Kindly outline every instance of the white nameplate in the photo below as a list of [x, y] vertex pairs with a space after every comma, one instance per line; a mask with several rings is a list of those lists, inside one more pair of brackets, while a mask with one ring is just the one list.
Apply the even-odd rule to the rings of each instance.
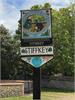
[[25, 56], [36, 55], [53, 55], [53, 46], [38, 46], [34, 47], [20, 47], [20, 50], [21, 56]]

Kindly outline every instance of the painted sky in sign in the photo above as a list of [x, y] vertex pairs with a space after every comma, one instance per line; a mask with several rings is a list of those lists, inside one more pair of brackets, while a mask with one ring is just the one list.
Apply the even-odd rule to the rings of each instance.
[[57, 9], [62, 8], [67, 6], [72, 2], [75, 0], [0, 0], [0, 24], [2, 24], [12, 32], [15, 32], [16, 28], [17, 30], [18, 25], [18, 21], [20, 18], [20, 10], [25, 9], [30, 9], [33, 5], [40, 4], [41, 5], [42, 3], [42, 5], [47, 2], [51, 4], [51, 7]]

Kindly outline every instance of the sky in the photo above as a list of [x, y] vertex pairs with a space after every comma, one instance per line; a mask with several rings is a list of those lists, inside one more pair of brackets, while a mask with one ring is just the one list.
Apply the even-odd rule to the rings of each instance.
[[46, 2], [50, 3], [52, 8], [57, 9], [67, 7], [69, 5], [70, 5], [71, 2], [73, 2], [73, 0], [0, 0], [0, 26], [2, 24], [8, 29], [12, 32], [10, 33], [15, 33], [15, 31], [18, 27], [18, 21], [20, 18], [20, 10], [23, 10], [26, 9], [24, 10], [29, 9], [34, 5], [38, 5], [36, 4], [43, 5], [44, 3], [48, 3]]

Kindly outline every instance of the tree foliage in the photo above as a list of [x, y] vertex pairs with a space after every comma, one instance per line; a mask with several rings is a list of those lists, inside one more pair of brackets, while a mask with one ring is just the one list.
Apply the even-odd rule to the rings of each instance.
[[[53, 75], [58, 73], [62, 73], [63, 75], [70, 76], [74, 75], [74, 33], [74, 15], [73, 11], [74, 5], [75, 4], [68, 6], [70, 7], [60, 9], [59, 11], [52, 9], [52, 30], [54, 49], [54, 58], [46, 64], [42, 66], [41, 70], [43, 75]], [[31, 77], [32, 75], [32, 67], [26, 63], [21, 60], [20, 55], [20, 44], [21, 28], [21, 20], [19, 20], [19, 24], [18, 29], [15, 34], [14, 37], [11, 36], [9, 31], [2, 25], [0, 25], [0, 29], [1, 45], [1, 73], [2, 79], [27, 79]], [[36, 10], [44, 8], [42, 9], [47, 9], [51, 7], [49, 3], [47, 3], [42, 6], [43, 5], [35, 5], [30, 9]]]
[[[15, 62], [17, 57], [16, 52], [17, 54], [17, 48], [16, 50], [17, 45], [16, 44], [14, 40], [13, 42], [13, 39], [10, 34], [8, 30], [2, 25], [1, 24], [0, 29], [1, 43], [1, 77], [7, 79], [10, 77], [10, 73], [12, 73], [13, 75], [15, 68], [14, 69], [15, 65]], [[15, 45], [14, 46], [14, 44], [15, 44]]]
[[[1, 79], [27, 79], [32, 76], [27, 72], [31, 72], [31, 68], [30, 67], [28, 68], [28, 66], [25, 62], [21, 61], [20, 50], [20, 43], [19, 36], [18, 38], [15, 34], [14, 37], [11, 36], [9, 30], [7, 30], [2, 24], [0, 27], [1, 44]], [[25, 67], [26, 65], [27, 67]]]

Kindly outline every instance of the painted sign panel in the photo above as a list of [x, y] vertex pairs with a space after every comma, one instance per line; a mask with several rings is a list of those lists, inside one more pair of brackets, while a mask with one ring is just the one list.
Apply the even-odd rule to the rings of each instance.
[[53, 56], [37, 56], [39, 57], [35, 56], [33, 57], [24, 57], [20, 58], [24, 61], [25, 61], [34, 67], [37, 68], [41, 67], [42, 65], [46, 63], [50, 60], [53, 59]]
[[24, 39], [27, 38], [25, 39], [33, 38], [31, 39], [36, 38], [51, 38], [51, 10], [49, 9], [47, 10], [22, 10], [21, 13], [22, 29], [22, 39]]
[[42, 10], [42, 9], [40, 10], [21, 10], [21, 21], [22, 29], [21, 27], [22, 32], [21, 45], [20, 49], [21, 57], [22, 60], [30, 64], [34, 67], [37, 68], [41, 66], [53, 58], [53, 48], [52, 43], [51, 28], [51, 9]]
[[53, 46], [36, 46], [34, 47], [20, 47], [21, 56], [25, 56], [38, 55], [53, 55]]

